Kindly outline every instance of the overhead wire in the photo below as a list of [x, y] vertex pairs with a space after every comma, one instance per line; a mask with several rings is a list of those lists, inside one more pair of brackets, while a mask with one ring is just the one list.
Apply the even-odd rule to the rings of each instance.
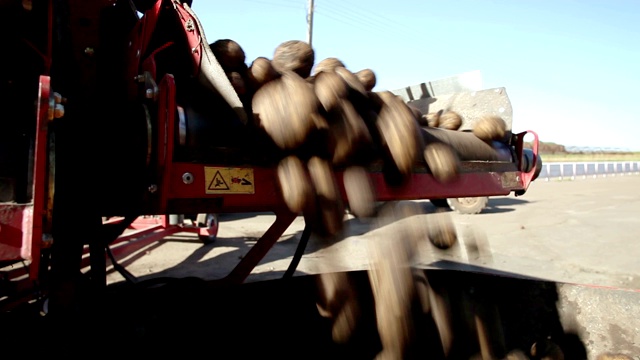
[[407, 37], [407, 33], [416, 34], [418, 31], [407, 26], [403, 29], [392, 22], [378, 20], [385, 18], [370, 11], [365, 12], [376, 16], [368, 16], [357, 8], [350, 8], [324, 0], [315, 5], [315, 12], [320, 15], [334, 20], [346, 25], [348, 25], [370, 32], [372, 31], [390, 38], [397, 36]]
[[316, 6], [315, 13], [318, 15], [326, 17], [336, 21], [345, 25], [347, 25], [369, 32], [373, 31], [381, 35], [389, 36], [401, 34], [394, 29], [386, 28], [378, 23], [372, 22], [365, 19], [361, 19], [347, 15], [329, 8], [321, 7]]
[[[352, 5], [340, 3], [334, 1], [323, 0], [316, 1], [313, 10], [316, 16], [325, 17], [345, 25], [369, 32], [373, 31], [379, 34], [392, 37], [395, 35], [407, 36], [406, 31], [410, 31], [415, 33], [416, 30], [409, 27], [398, 22], [393, 21], [383, 16], [364, 8], [359, 8]], [[273, 6], [276, 7], [308, 11], [308, 2], [304, 0], [237, 0], [243, 2]]]
[[292, 9], [303, 10], [306, 8], [301, 1], [289, 0], [280, 0], [280, 2], [276, 1], [258, 0], [235, 0], [237, 1], [250, 2], [252, 3], [268, 5], [280, 7]]
[[322, 0], [322, 2], [333, 7], [337, 10], [341, 9], [353, 15], [354, 17], [366, 19], [377, 24], [380, 24], [389, 29], [398, 30], [401, 28], [414, 33], [418, 30], [404, 23], [398, 22], [387, 16], [380, 15], [379, 13], [374, 12], [367, 8], [357, 7], [350, 3], [332, 1], [330, 0]]

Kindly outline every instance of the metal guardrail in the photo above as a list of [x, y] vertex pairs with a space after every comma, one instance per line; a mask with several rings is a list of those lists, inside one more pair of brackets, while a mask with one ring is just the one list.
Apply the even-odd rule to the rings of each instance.
[[640, 161], [625, 161], [603, 162], [553, 162], [545, 163], [543, 159], [542, 168], [538, 178], [547, 180], [554, 179], [562, 180], [567, 179], [573, 180], [577, 178], [582, 178], [582, 179], [599, 177], [633, 175], [640, 175]]

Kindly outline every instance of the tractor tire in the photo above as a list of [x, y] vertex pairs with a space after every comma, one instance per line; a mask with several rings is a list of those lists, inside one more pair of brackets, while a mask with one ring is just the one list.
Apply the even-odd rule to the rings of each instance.
[[479, 214], [487, 206], [488, 202], [488, 197], [466, 197], [464, 198], [451, 198], [447, 199], [447, 203], [452, 210], [457, 212], [460, 214]]
[[437, 208], [445, 208], [449, 209], [450, 207], [448, 202], [446, 198], [444, 199], [430, 199], [430, 202]]

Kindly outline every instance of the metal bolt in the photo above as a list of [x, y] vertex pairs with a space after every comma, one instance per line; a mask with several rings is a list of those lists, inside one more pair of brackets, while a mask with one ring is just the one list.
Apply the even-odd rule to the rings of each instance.
[[151, 99], [154, 97], [154, 93], [153, 89], [146, 89], [145, 94], [146, 98]]
[[187, 184], [192, 184], [194, 180], [194, 178], [192, 174], [188, 172], [187, 172], [182, 175], [182, 177], [183, 183], [189, 185]]
[[158, 188], [159, 187], [155, 184], [151, 184], [148, 188], [148, 191], [151, 193], [153, 193], [157, 192]]

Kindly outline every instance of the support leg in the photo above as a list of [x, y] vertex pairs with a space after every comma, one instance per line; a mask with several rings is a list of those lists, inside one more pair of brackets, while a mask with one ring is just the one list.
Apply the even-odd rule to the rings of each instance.
[[282, 235], [287, 228], [291, 225], [297, 214], [289, 212], [276, 213], [276, 218], [273, 224], [242, 259], [238, 265], [222, 280], [235, 284], [243, 283], [253, 270]]

